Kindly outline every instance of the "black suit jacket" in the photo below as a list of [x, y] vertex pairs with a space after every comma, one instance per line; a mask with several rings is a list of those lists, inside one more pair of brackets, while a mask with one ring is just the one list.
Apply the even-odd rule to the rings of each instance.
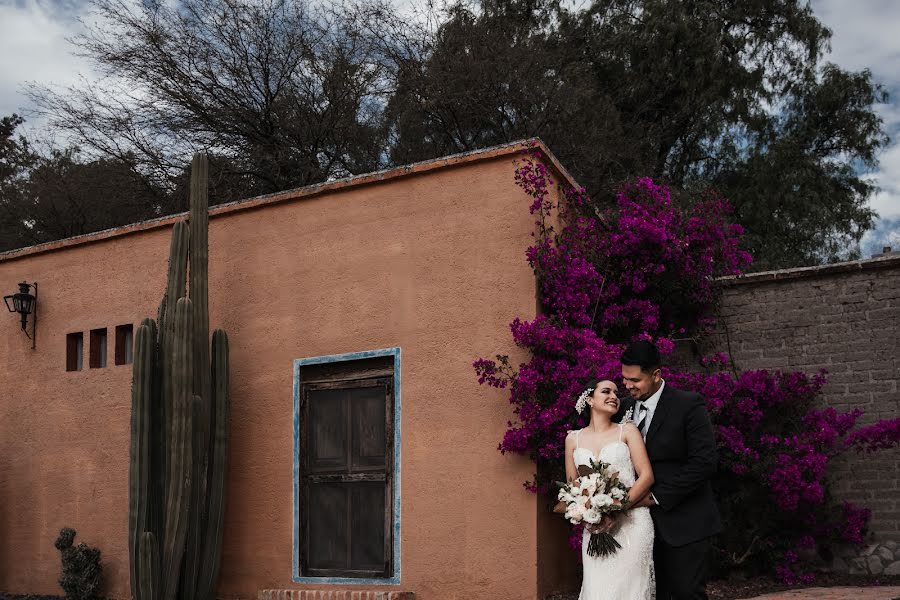
[[[717, 454], [715, 437], [705, 402], [699, 394], [676, 389], [666, 384], [658, 403], [645, 441], [655, 480], [651, 490], [660, 505], [650, 508], [657, 535], [671, 546], [682, 546], [715, 535], [721, 531], [721, 521], [710, 482], [717, 469]], [[631, 400], [623, 402], [618, 415], [619, 419], [635, 403]]]

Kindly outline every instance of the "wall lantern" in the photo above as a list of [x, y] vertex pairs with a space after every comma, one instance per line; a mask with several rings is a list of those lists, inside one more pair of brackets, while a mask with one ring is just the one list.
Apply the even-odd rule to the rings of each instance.
[[[4, 300], [9, 311], [21, 314], [21, 328], [32, 341], [32, 349], [35, 349], [36, 307], [37, 283], [29, 284], [26, 282], [19, 283], [19, 292], [15, 294], [5, 296]], [[32, 333], [29, 337], [27, 330], [27, 320], [29, 314], [33, 314], [32, 325]], [[32, 287], [34, 288], [34, 296], [29, 292]]]

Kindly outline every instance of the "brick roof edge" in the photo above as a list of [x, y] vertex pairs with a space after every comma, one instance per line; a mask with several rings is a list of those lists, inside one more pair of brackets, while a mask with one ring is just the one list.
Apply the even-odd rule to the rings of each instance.
[[729, 286], [749, 284], [757, 284], [778, 281], [831, 275], [865, 270], [900, 267], [900, 253], [866, 259], [806, 267], [802, 267], [752, 273], [744, 275], [723, 277], [717, 279], [718, 283], [724, 286]]

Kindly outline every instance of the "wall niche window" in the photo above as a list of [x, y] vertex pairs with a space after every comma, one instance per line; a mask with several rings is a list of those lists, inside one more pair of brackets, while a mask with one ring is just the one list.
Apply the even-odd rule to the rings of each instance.
[[115, 353], [115, 365], [133, 364], [133, 325], [130, 324], [116, 326]]
[[75, 332], [67, 334], [66, 339], [66, 371], [81, 371], [83, 367], [83, 332]]
[[298, 516], [299, 563], [295, 572], [301, 577], [380, 579], [391, 577], [395, 572], [394, 536], [395, 516], [394, 511], [395, 355], [388, 355], [318, 364], [300, 365], [297, 372], [299, 397]]
[[90, 331], [90, 359], [89, 364], [90, 368], [105, 368], [107, 365], [107, 328], [95, 329]]

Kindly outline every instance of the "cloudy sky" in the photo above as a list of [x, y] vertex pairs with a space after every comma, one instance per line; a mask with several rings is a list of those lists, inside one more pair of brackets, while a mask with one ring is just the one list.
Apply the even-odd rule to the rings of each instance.
[[868, 68], [890, 94], [889, 104], [878, 107], [892, 143], [881, 153], [879, 169], [870, 175], [881, 189], [871, 202], [881, 217], [875, 230], [867, 234], [863, 241], [863, 249], [867, 255], [880, 250], [883, 245], [891, 245], [896, 249], [900, 248], [900, 68], [900, 3], [895, 0], [813, 0], [813, 6], [820, 19], [833, 31], [831, 61], [846, 69], [859, 70]]
[[[878, 227], [864, 238], [864, 253], [868, 255], [886, 245], [900, 246], [900, 68], [900, 0], [813, 0], [814, 11], [833, 32], [832, 53], [828, 59], [844, 68], [857, 70], [869, 67], [876, 79], [891, 93], [890, 103], [878, 108], [892, 141], [880, 157], [880, 168], [870, 175], [882, 190], [871, 201], [880, 216]], [[84, 10], [86, 0], [0, 0], [0, 116], [16, 112], [27, 115], [30, 107], [21, 89], [26, 82], [50, 83], [63, 85], [76, 82], [79, 77], [91, 77], [90, 67], [82, 60], [72, 55], [66, 39], [78, 30], [77, 18]]]

